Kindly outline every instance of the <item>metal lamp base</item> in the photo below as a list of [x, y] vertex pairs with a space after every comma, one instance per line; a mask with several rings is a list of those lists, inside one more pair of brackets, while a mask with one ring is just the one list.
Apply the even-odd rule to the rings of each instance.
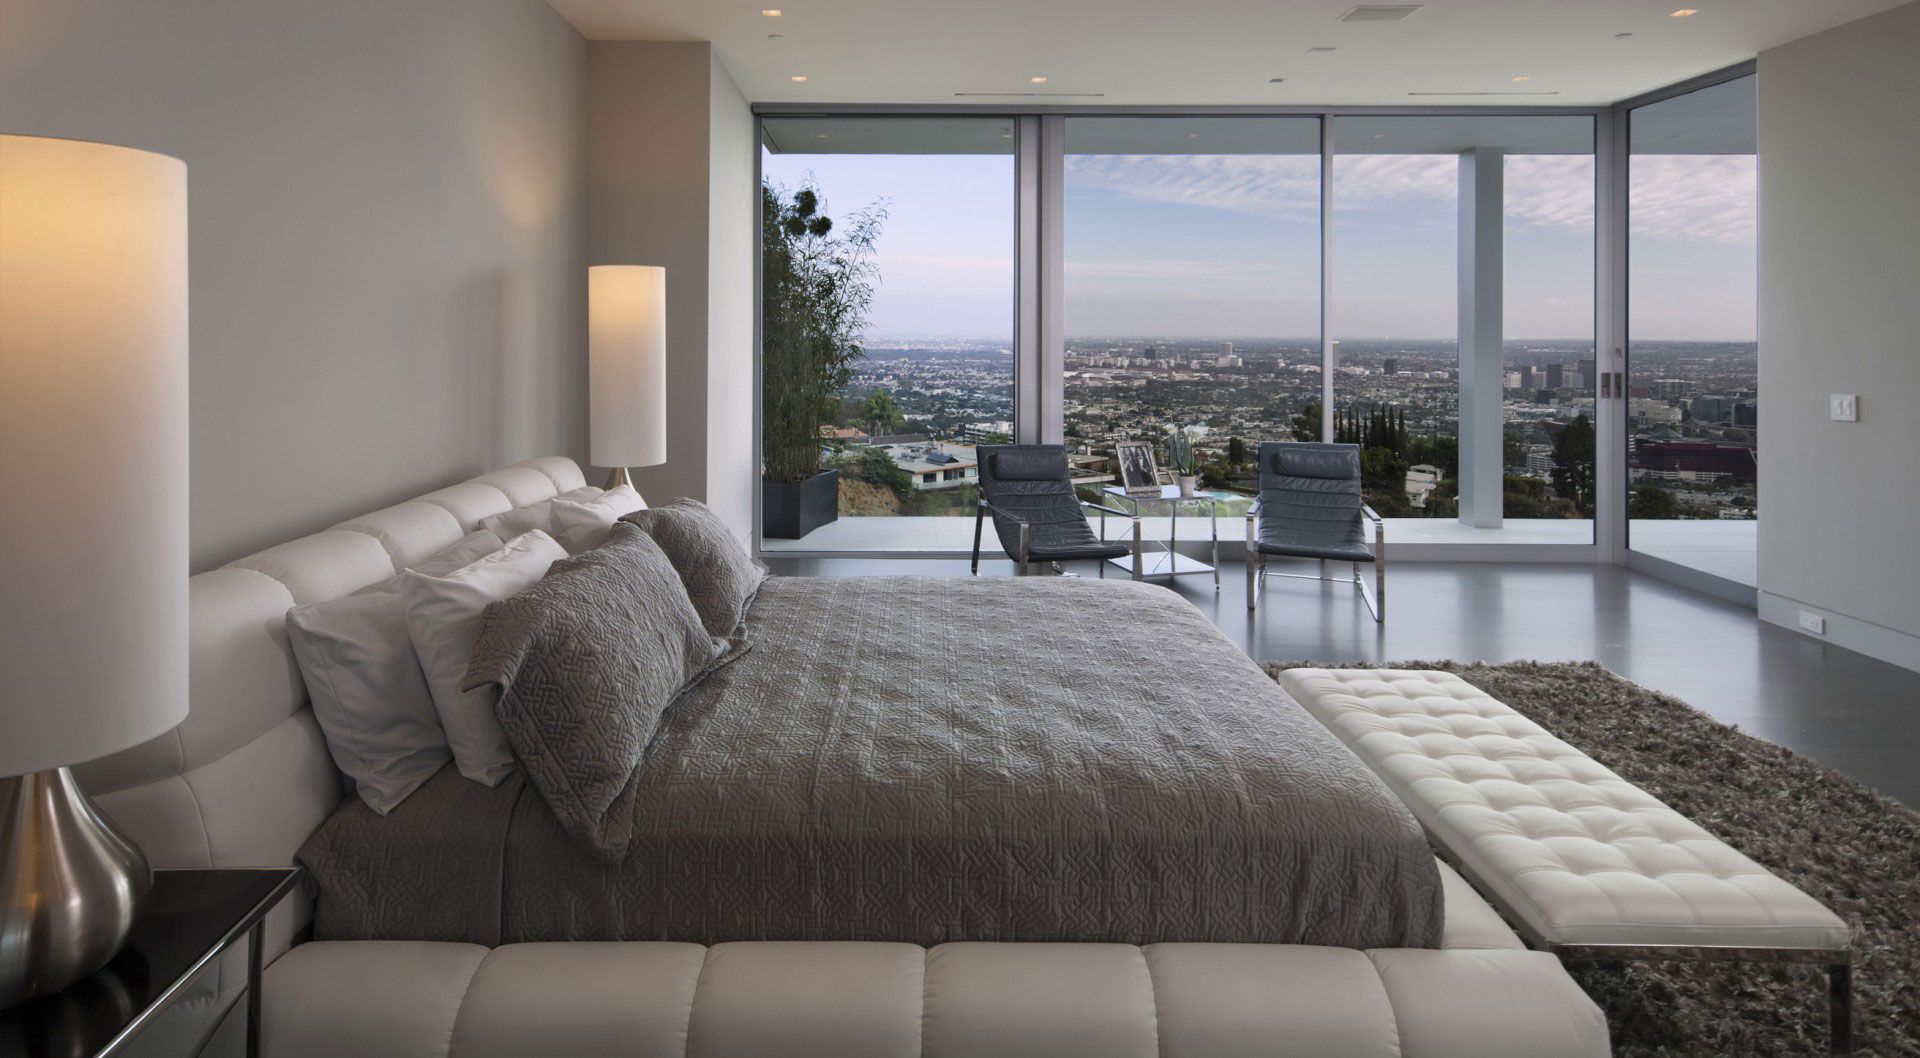
[[148, 862], [138, 846], [112, 826], [79, 786], [70, 769], [62, 768], [0, 779], [0, 1010], [60, 991], [104, 967], [121, 948], [153, 882]]
[[615, 467], [611, 472], [604, 488], [610, 490], [623, 485], [632, 486], [628, 468], [624, 467]]

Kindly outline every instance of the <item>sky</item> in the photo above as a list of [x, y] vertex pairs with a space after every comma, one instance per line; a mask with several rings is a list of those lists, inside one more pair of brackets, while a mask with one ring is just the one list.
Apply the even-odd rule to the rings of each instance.
[[[1069, 337], [1294, 338], [1318, 334], [1318, 157], [1311, 155], [1068, 155], [1065, 194], [1066, 331]], [[1014, 163], [1011, 155], [766, 155], [763, 159], [767, 180], [790, 189], [811, 178], [833, 216], [878, 203], [887, 211], [876, 253], [881, 278], [868, 337], [1011, 337], [1013, 309]], [[1752, 156], [1636, 155], [1630, 168], [1630, 330], [1639, 339], [1753, 340], [1755, 327], [1756, 171]], [[1335, 156], [1331, 325], [1335, 337], [1448, 339], [1456, 332], [1455, 221], [1458, 161], [1453, 155], [1366, 155]], [[1509, 156], [1506, 171], [1506, 334], [1510, 339], [1591, 339], [1593, 328], [1593, 161], [1590, 155]]]

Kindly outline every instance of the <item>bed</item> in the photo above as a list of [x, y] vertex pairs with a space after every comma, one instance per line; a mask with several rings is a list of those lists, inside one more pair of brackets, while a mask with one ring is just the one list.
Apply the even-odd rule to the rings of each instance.
[[[422, 809], [499, 839], [490, 883], [473, 832], [409, 864], [403, 841], [355, 867], [349, 831], [355, 823], [286, 643], [287, 609], [356, 591], [447, 546], [483, 517], [581, 485], [576, 464], [552, 457], [514, 465], [193, 577], [192, 712], [175, 733], [81, 769], [81, 780], [157, 866], [287, 864], [304, 852], [319, 881], [319, 902], [292, 901], [268, 925], [264, 1037], [268, 1054], [479, 1055], [514, 1053], [688, 1055], [1254, 1054], [1286, 1041], [1300, 1055], [1604, 1055], [1605, 1021], [1550, 955], [1526, 951], [1488, 907], [1424, 848], [1403, 807], [1192, 609], [1159, 588], [1003, 580], [979, 583], [772, 581], [755, 607], [755, 646], [682, 703], [661, 735], [660, 809], [634, 848], [649, 871], [624, 873], [569, 860], [525, 787]], [[218, 1054], [237, 1053], [237, 960], [150, 1033]], [[753, 840], [789, 847], [723, 894], [725, 865]], [[335, 840], [342, 869], [381, 879], [356, 896], [332, 884], [316, 852]], [[897, 739], [927, 740], [944, 723], [939, 753], [906, 752]], [[544, 893], [527, 888], [545, 864], [554, 878]], [[390, 882], [426, 893], [409, 907]], [[718, 852], [695, 864], [702, 833]], [[961, 858], [924, 870], [943, 847]], [[905, 687], [885, 674], [918, 665]], [[943, 893], [966, 879], [990, 889]]]
[[1442, 909], [1434, 859], [1414, 818], [1374, 775], [1189, 604], [1163, 587], [1118, 580], [863, 577], [769, 579], [746, 617], [747, 650], [669, 708], [640, 768], [634, 845], [619, 863], [604, 864], [566, 835], [541, 797], [519, 774], [491, 791], [447, 768], [384, 819], [355, 799], [343, 803], [300, 852], [318, 889], [317, 936], [324, 939], [454, 940], [490, 944], [559, 940], [792, 940], [1173, 942], [1244, 941], [1371, 947], [1434, 947]]

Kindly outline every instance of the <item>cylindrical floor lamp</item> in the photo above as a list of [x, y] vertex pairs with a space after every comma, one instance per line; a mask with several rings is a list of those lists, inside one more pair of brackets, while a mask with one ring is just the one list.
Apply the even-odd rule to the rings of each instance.
[[628, 467], [660, 465], [666, 461], [666, 392], [665, 269], [657, 266], [608, 265], [589, 267], [590, 463], [614, 468], [606, 487], [629, 484]]
[[0, 565], [0, 844], [0, 1009], [62, 989], [104, 966], [119, 949], [152, 879], [138, 846], [114, 829], [79, 788], [69, 766], [134, 746], [178, 726], [188, 711], [188, 243], [186, 166], [179, 160], [123, 147], [25, 136], [0, 136], [0, 494], [8, 505]]

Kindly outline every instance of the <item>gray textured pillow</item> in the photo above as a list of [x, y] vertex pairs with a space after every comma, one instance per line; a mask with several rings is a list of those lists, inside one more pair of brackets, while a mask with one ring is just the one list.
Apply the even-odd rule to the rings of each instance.
[[678, 499], [658, 507], [633, 513], [621, 519], [638, 526], [650, 535], [672, 563], [709, 634], [728, 637], [737, 631], [766, 574], [753, 560], [747, 549], [715, 513], [698, 500]]
[[671, 564], [651, 537], [634, 526], [616, 522], [607, 545], [555, 563], [541, 582], [488, 606], [464, 686], [468, 690], [492, 683], [501, 688], [496, 713], [514, 754], [567, 833], [588, 852], [606, 863], [622, 859], [632, 838], [636, 774], [663, 712], [687, 688], [731, 655], [729, 641], [708, 635]]

